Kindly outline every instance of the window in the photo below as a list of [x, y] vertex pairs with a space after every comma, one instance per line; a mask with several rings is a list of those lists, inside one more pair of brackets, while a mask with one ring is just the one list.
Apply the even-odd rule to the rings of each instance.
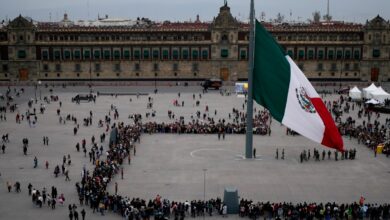
[[187, 49], [184, 49], [182, 52], [182, 59], [187, 60], [189, 57], [189, 53]]
[[199, 71], [198, 63], [193, 63], [192, 66], [192, 70], [195, 71]]
[[240, 55], [240, 59], [242, 60], [246, 60], [247, 58], [247, 51], [245, 50], [241, 50]]
[[342, 59], [343, 57], [343, 51], [341, 50], [337, 50], [336, 54], [336, 58], [338, 59]]
[[117, 72], [121, 71], [121, 65], [118, 63], [114, 65], [114, 71], [118, 71]]
[[84, 53], [84, 58], [86, 59], [90, 59], [91, 56], [90, 51], [91, 50], [85, 50]]
[[5, 72], [9, 71], [8, 70], [8, 65], [7, 64], [3, 64], [2, 66], [2, 70]]
[[380, 56], [380, 50], [378, 49], [373, 49], [373, 50], [372, 54], [373, 58], [379, 58]]
[[223, 58], [227, 58], [229, 56], [229, 52], [228, 49], [221, 49], [221, 57]]
[[74, 58], [76, 59], [80, 59], [81, 58], [81, 54], [80, 50], [75, 50], [74, 53]]
[[110, 50], [104, 50], [104, 58], [105, 60], [109, 60], [110, 58]]
[[293, 50], [288, 50], [287, 53], [290, 57], [290, 58], [294, 58], [294, 54]]
[[173, 54], [172, 55], [173, 59], [175, 60], [179, 59], [179, 51], [175, 49], [175, 50], [172, 51]]
[[159, 59], [159, 50], [155, 49], [157, 50], [153, 50], [153, 55], [152, 53], [153, 59], [157, 60], [155, 59]]
[[169, 58], [169, 51], [166, 49], [163, 50], [163, 55], [162, 55], [164, 60], [170, 59]]
[[27, 57], [26, 52], [25, 50], [19, 50], [18, 53], [18, 58], [21, 59], [25, 59]]
[[192, 53], [192, 59], [196, 60], [197, 59], [199, 58], [198, 54], [198, 50], [193, 50]]
[[317, 69], [318, 71], [322, 71], [323, 69], [323, 63], [318, 63], [317, 65]]
[[114, 50], [114, 59], [118, 60], [119, 59], [121, 58], [120, 53], [120, 51], [118, 50]]
[[208, 58], [208, 51], [209, 50], [206, 49], [202, 50], [202, 58], [203, 60], [207, 60]]
[[355, 50], [354, 53], [354, 59], [356, 60], [360, 60], [360, 51], [359, 50]]
[[314, 59], [314, 51], [313, 50], [309, 50], [308, 53], [308, 59]]
[[159, 66], [158, 63], [154, 63], [153, 68], [154, 71], [158, 71], [159, 70]]
[[81, 70], [81, 65], [77, 63], [76, 65], [75, 63], [75, 70], [76, 72], [80, 72]]
[[329, 50], [328, 53], [328, 59], [332, 60], [333, 58], [334, 60], [334, 51], [333, 50]]
[[350, 64], [349, 63], [345, 63], [344, 66], [344, 70], [348, 71], [349, 69], [350, 71]]
[[99, 50], [95, 50], [97, 51], [94, 51], [94, 59], [100, 59], [101, 53]]
[[318, 53], [318, 59], [323, 59], [324, 57], [324, 51], [323, 50], [319, 50]]
[[350, 50], [346, 50], [345, 53], [345, 59], [351, 59], [351, 51]]
[[359, 70], [359, 63], [354, 63], [353, 69], [355, 70]]
[[47, 50], [43, 50], [45, 51], [42, 51], [42, 59], [44, 60], [48, 60], [49, 58], [49, 54]]
[[[140, 70], [140, 64], [138, 63], [136, 63], [134, 67], [135, 70], [138, 71]], [[137, 74], [137, 76], [138, 76], [138, 75]]]
[[304, 59], [305, 55], [305, 51], [303, 50], [299, 50], [298, 53], [298, 59]]
[[49, 71], [49, 65], [47, 64], [43, 64], [43, 70], [45, 71]]
[[96, 63], [95, 66], [95, 72], [97, 72], [101, 70], [101, 65], [98, 63]]
[[147, 60], [147, 58], [148, 60], [150, 56], [149, 55], [149, 50], [148, 49], [144, 49], [143, 52], [143, 59]]
[[71, 58], [71, 54], [69, 50], [65, 50], [64, 53], [64, 59], [69, 60]]
[[135, 50], [134, 53], [134, 58], [138, 60], [140, 59], [140, 50]]
[[123, 55], [124, 59], [129, 59], [130, 57], [130, 51], [128, 50], [124, 50]]
[[336, 63], [332, 63], [331, 65], [331, 69], [332, 71], [336, 71], [337, 69], [337, 64]]
[[56, 64], [55, 67], [56, 72], [57, 71], [61, 71], [61, 64]]
[[178, 63], [174, 63], [173, 66], [173, 71], [178, 71]]

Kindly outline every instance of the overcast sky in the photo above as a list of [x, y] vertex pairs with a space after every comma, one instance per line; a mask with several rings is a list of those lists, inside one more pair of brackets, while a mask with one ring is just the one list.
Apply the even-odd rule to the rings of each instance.
[[[56, 21], [61, 20], [65, 12], [69, 14], [69, 19], [73, 20], [96, 19], [98, 15], [103, 16], [107, 14], [112, 18], [128, 18], [133, 19], [137, 17], [147, 17], [152, 20], [159, 21], [167, 20], [174, 21], [183, 21], [194, 20], [198, 13], [202, 21], [211, 21], [213, 17], [218, 14], [219, 8], [223, 4], [223, 0], [0, 0], [0, 20], [8, 18], [12, 19], [20, 14], [27, 16], [39, 21]], [[261, 12], [265, 12], [265, 19], [268, 20], [275, 17], [279, 12], [284, 15], [287, 21], [305, 21], [309, 18], [311, 18], [314, 11], [320, 11], [322, 15], [326, 14], [327, 0], [255, 0], [256, 17], [260, 18]], [[364, 23], [367, 19], [371, 19], [379, 14], [386, 20], [390, 20], [390, 0], [330, 0], [330, 13], [335, 20], [342, 20], [352, 22]], [[249, 0], [228, 0], [228, 3], [232, 10], [232, 14], [240, 20], [247, 20], [249, 13]]]

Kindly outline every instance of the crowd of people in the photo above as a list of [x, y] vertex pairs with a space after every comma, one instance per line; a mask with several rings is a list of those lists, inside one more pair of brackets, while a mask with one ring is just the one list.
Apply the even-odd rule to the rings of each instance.
[[[147, 219], [151, 216], [160, 219], [172, 217], [179, 219], [208, 215], [219, 215], [226, 216], [228, 208], [219, 198], [206, 201], [171, 201], [164, 199], [159, 195], [152, 199], [132, 198], [119, 195], [116, 182], [115, 193], [109, 193], [107, 189], [114, 176], [120, 172], [123, 178], [123, 167], [126, 160], [130, 166], [132, 156], [136, 156], [136, 143], [140, 143], [142, 133], [216, 134], [246, 134], [246, 114], [234, 108], [228, 117], [234, 121], [229, 123], [224, 118], [216, 121], [205, 112], [209, 112], [208, 107], [204, 113], [197, 112], [196, 117], [191, 117], [191, 121], [186, 124], [184, 118], [171, 122], [164, 123], [150, 122], [143, 123], [141, 114], [132, 115], [133, 124], [125, 126], [123, 122], [111, 124], [111, 118], [105, 118], [107, 129], [116, 130], [117, 136], [109, 142], [107, 150], [103, 153], [103, 147], [99, 147], [92, 136], [92, 146], [89, 152], [90, 160], [94, 167], [90, 172], [84, 165], [81, 181], [76, 184], [80, 205], [89, 205], [93, 211], [104, 215], [108, 210], [119, 214], [127, 219]], [[333, 218], [344, 219], [368, 218], [373, 219], [389, 219], [389, 205], [366, 204], [362, 203], [342, 204], [329, 203], [325, 204], [307, 203], [296, 204], [288, 203], [255, 202], [242, 199], [239, 206], [239, 213], [241, 217], [256, 218], [260, 217], [295, 219], [329, 219]], [[342, 135], [355, 138], [377, 152], [376, 148], [380, 143], [384, 143], [383, 153], [389, 154], [389, 143], [387, 143], [387, 129], [390, 124], [390, 119], [386, 119], [386, 124], [381, 124], [378, 119], [380, 115], [364, 109], [363, 105], [356, 104], [356, 108], [359, 108], [358, 118], [365, 117], [362, 125], [357, 125], [353, 117], [349, 117], [344, 121], [340, 120], [343, 113], [349, 113], [350, 109], [354, 110], [355, 105], [341, 96], [338, 101], [326, 103], [327, 107], [337, 113], [336, 119]], [[41, 207], [47, 202], [49, 207], [54, 209], [57, 201], [64, 202], [65, 198], [63, 194], [58, 197], [55, 193], [47, 194], [45, 187], [42, 191], [32, 189], [29, 184], [29, 192], [35, 205]], [[254, 120], [254, 134], [271, 135], [270, 127], [272, 120], [268, 111], [255, 111]], [[313, 158], [317, 161], [325, 159], [327, 154], [329, 160], [332, 153], [313, 149]], [[66, 176], [65, 180], [70, 180], [67, 169], [65, 169], [65, 165], [71, 166], [71, 160], [70, 155], [63, 157], [62, 173]], [[351, 149], [339, 154], [341, 159], [356, 159], [356, 149]], [[78, 217], [77, 205], [69, 205], [69, 219]], [[310, 150], [300, 153], [301, 162], [310, 160], [311, 156]], [[89, 117], [84, 119], [84, 126], [91, 126], [93, 116], [91, 110]], [[77, 118], [69, 114], [63, 121], [70, 120], [77, 124]], [[27, 154], [28, 140], [26, 137], [23, 141], [24, 154]], [[114, 121], [119, 115], [117, 108], [111, 105], [111, 109], [114, 113]], [[84, 139], [81, 146], [86, 157], [86, 144]], [[16, 182], [14, 186], [16, 191], [20, 193], [20, 183]], [[55, 177], [60, 173], [59, 166], [55, 166]], [[294, 131], [287, 129], [287, 135], [297, 135]], [[43, 137], [44, 145], [48, 145], [48, 136]], [[280, 158], [284, 161], [285, 157], [283, 148]], [[98, 127], [103, 127], [104, 122], [100, 119]], [[100, 141], [104, 142], [105, 134], [100, 136]], [[338, 161], [338, 153], [334, 152], [334, 158]], [[276, 159], [279, 159], [279, 150], [276, 150]], [[7, 187], [10, 192], [12, 185], [7, 183]], [[80, 144], [75, 146], [79, 152]], [[168, 112], [170, 120], [173, 114]], [[81, 213], [85, 218], [85, 209]], [[35, 167], [39, 164], [36, 159]], [[149, 104], [154, 102], [149, 99]], [[57, 112], [60, 118], [60, 111]]]

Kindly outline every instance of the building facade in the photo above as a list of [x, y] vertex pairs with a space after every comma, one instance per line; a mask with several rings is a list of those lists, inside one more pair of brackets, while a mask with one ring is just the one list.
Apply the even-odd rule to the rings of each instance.
[[[219, 13], [211, 23], [200, 22], [199, 17], [193, 22], [174, 23], [170, 22], [156, 23], [144, 18], [129, 22], [106, 18], [93, 22], [72, 22], [65, 16], [61, 22], [34, 22], [20, 16], [0, 27], [0, 81], [67, 80], [201, 80], [209, 78], [220, 78], [227, 81], [246, 80], [248, 71], [249, 24], [238, 21], [232, 15], [227, 4], [220, 8]], [[390, 81], [390, 24], [379, 16], [363, 24], [349, 24], [341, 22], [327, 22], [304, 24], [282, 24], [262, 23], [264, 25], [309, 78], [313, 80]]]

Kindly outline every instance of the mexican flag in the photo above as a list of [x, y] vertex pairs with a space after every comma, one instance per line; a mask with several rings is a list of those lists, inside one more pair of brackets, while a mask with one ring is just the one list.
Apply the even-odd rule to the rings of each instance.
[[275, 119], [291, 129], [308, 138], [318, 143], [343, 152], [343, 141], [340, 135], [333, 119], [320, 97], [303, 73], [294, 62], [284, 51], [271, 35], [265, 29], [257, 20], [256, 20], [253, 80], [253, 99], [259, 104], [267, 108]]

